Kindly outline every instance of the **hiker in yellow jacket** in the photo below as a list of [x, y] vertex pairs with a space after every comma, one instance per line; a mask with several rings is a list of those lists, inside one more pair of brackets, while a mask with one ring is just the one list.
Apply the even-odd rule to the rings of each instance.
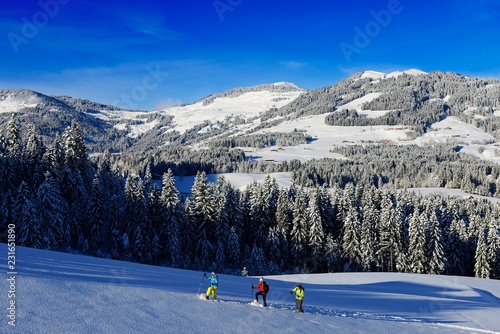
[[304, 287], [299, 284], [298, 283], [294, 289], [290, 291], [290, 294], [296, 293], [296, 300], [295, 298], [296, 306], [298, 312], [304, 312], [302, 308], [302, 306], [304, 295]]

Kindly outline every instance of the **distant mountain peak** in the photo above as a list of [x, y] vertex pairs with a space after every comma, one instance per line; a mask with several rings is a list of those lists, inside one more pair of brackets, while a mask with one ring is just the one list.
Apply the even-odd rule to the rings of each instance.
[[298, 90], [304, 90], [295, 84], [288, 82], [274, 82], [276, 83], [272, 83], [272, 85], [277, 86], [284, 86], [294, 88]]

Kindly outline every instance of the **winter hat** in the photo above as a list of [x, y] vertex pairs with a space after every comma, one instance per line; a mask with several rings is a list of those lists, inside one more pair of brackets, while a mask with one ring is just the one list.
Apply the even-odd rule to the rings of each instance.
[[301, 287], [301, 285], [300, 284], [296, 284], [296, 287]]
[[212, 271], [211, 276], [215, 276], [217, 275], [213, 272]]
[[264, 280], [262, 276], [259, 280], [259, 282], [265, 281]]

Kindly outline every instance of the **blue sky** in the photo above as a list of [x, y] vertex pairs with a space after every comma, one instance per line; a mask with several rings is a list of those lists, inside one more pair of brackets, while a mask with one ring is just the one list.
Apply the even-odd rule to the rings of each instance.
[[283, 81], [292, 82], [304, 88], [313, 89], [330, 85], [360, 70], [372, 69], [385, 72], [415, 68], [426, 71], [443, 70], [469, 75], [500, 78], [500, 0], [455, 1], [447, 0], [426, 1], [422, 0], [304, 1], [276, 0], [190, 0], [138, 1], [20, 0], [1, 2], [0, 7], [0, 89], [28, 88], [49, 95], [67, 95], [128, 108], [149, 110], [177, 103], [191, 103], [207, 95], [236, 87]]

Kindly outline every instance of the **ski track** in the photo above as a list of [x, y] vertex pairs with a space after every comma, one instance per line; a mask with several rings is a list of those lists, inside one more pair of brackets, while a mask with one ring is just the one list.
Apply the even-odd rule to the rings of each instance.
[[383, 315], [360, 312], [356, 312], [341, 310], [334, 310], [321, 307], [307, 306], [303, 306], [305, 312], [301, 313], [296, 311], [295, 306], [277, 303], [268, 303], [267, 307], [264, 307], [261, 303], [257, 304], [251, 302], [233, 299], [223, 300], [219, 298], [217, 301], [211, 300], [213, 299], [207, 300], [203, 298], [198, 298], [201, 300], [215, 302], [240, 305], [251, 306], [258, 308], [262, 308], [265, 313], [264, 309], [268, 309], [274, 311], [289, 311], [294, 312], [292, 316], [296, 319], [334, 328], [339, 330], [339, 327], [334, 325], [313, 320], [307, 318], [307, 315], [315, 315], [345, 318], [372, 320], [379, 320], [399, 322], [421, 323], [426, 325], [437, 326], [449, 329], [470, 333], [500, 334], [499, 332], [456, 325], [430, 322], [423, 322], [422, 320], [415, 318], [407, 318], [399, 316]]
[[[381, 320], [379, 319], [387, 320], [407, 322], [421, 322], [421, 320], [412, 318], [405, 318], [398, 316], [393, 316], [372, 314], [360, 312], [356, 312], [339, 310], [334, 310], [326, 308], [310, 306], [303, 306], [304, 310], [304, 314], [320, 315], [324, 316], [356, 318], [373, 319]], [[277, 303], [268, 303], [267, 307], [265, 307], [259, 303], [258, 305], [251, 302], [238, 300], [229, 300], [231, 299], [224, 300], [218, 299], [217, 302], [224, 303], [233, 304], [254, 306], [272, 310], [281, 311], [295, 311], [295, 306]], [[206, 299], [200, 298], [199, 299], [207, 301]], [[213, 302], [213, 300], [208, 300]]]

